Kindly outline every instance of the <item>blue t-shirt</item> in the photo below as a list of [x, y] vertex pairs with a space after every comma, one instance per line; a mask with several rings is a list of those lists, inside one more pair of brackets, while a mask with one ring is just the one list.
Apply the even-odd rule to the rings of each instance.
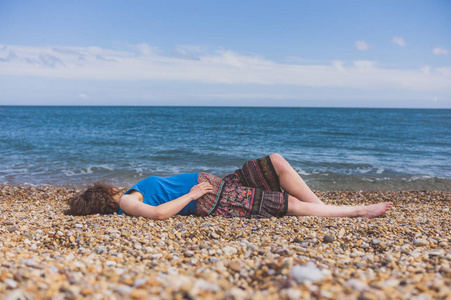
[[[198, 184], [198, 173], [187, 173], [169, 177], [161, 177], [151, 176], [140, 181], [127, 191], [125, 194], [128, 194], [135, 190], [141, 193], [144, 197], [143, 203], [153, 206], [157, 206], [178, 198], [189, 193], [192, 187]], [[188, 215], [195, 214], [196, 200], [192, 201], [179, 212], [178, 215]], [[125, 213], [121, 208], [118, 214]]]

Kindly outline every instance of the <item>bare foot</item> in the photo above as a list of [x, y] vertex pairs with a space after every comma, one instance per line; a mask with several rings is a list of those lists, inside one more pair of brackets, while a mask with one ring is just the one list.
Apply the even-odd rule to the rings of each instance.
[[384, 202], [382, 203], [381, 203], [369, 205], [364, 206], [362, 211], [361, 216], [367, 218], [373, 218], [383, 214], [394, 205], [393, 204], [392, 202]]

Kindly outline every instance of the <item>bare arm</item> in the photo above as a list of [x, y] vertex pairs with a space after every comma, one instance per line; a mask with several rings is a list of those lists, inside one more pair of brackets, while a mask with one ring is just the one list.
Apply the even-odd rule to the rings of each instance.
[[153, 206], [145, 204], [139, 201], [137, 197], [133, 195], [125, 195], [121, 197], [120, 208], [128, 214], [135, 216], [141, 216], [152, 219], [159, 220], [164, 220], [176, 214], [192, 201], [198, 199], [204, 195], [213, 192], [212, 186], [208, 182], [203, 182], [193, 187], [188, 194], [186, 194], [178, 198], [157, 206]]

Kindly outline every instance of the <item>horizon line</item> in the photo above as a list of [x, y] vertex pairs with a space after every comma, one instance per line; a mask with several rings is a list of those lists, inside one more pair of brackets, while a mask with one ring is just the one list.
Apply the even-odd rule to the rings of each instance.
[[85, 105], [87, 104], [80, 105], [76, 105], [72, 104], [68, 105], [62, 104], [35, 104], [31, 105], [25, 104], [0, 104], [0, 107], [181, 107], [204, 108], [314, 108], [337, 109], [425, 109], [438, 110], [436, 109], [450, 110], [451, 108], [441, 107], [382, 107], [360, 106], [269, 106], [247, 105], [238, 106], [210, 105], [144, 105], [113, 105], [101, 104]]

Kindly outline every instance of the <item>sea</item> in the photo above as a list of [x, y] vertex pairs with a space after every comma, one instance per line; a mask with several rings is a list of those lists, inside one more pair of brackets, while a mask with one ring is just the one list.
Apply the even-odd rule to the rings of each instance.
[[166, 176], [194, 172], [208, 172], [221, 177], [233, 172], [242, 166], [245, 161], [276, 153], [282, 154], [313, 190], [390, 191], [413, 190], [451, 190], [451, 109], [315, 108], [233, 107], [73, 106], [0, 106], [0, 185], [49, 186], [82, 188], [99, 181], [121, 187], [128, 187], [147, 176]]

